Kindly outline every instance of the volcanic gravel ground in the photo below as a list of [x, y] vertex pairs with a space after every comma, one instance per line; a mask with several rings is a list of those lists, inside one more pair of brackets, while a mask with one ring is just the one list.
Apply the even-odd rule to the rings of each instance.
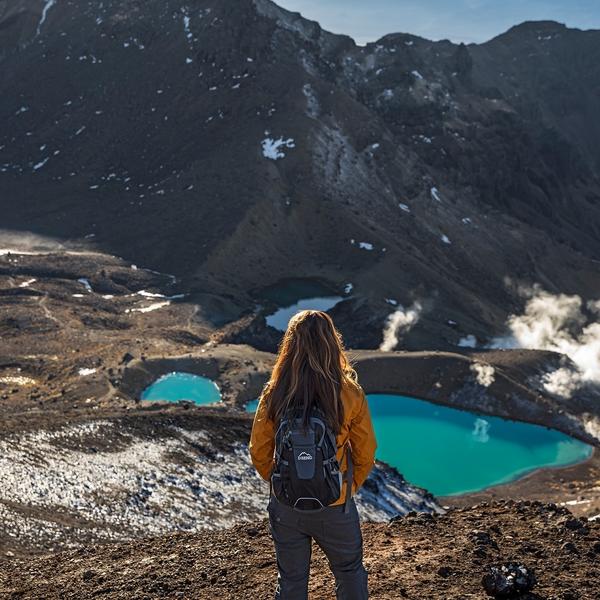
[[[596, 600], [600, 591], [600, 523], [575, 518], [567, 509], [551, 504], [505, 501], [453, 510], [442, 516], [412, 514], [385, 524], [363, 524], [365, 555], [371, 598], [385, 600], [408, 598], [419, 600], [486, 599], [481, 581], [489, 566], [513, 561], [534, 570], [538, 583], [530, 600]], [[2, 598], [71, 599], [84, 600], [94, 598], [125, 599], [178, 598], [213, 599], [271, 598], [276, 578], [276, 565], [267, 520], [251, 526], [247, 524], [199, 535], [175, 534], [126, 544], [90, 547], [28, 560], [4, 560], [0, 568], [0, 593]], [[333, 580], [321, 551], [315, 545], [310, 584], [312, 600], [334, 597]]]

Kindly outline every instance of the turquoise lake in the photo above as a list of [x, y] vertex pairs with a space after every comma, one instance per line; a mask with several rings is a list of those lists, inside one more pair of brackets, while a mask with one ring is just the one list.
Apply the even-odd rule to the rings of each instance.
[[[380, 394], [368, 394], [369, 405], [378, 444], [377, 457], [395, 467], [413, 484], [424, 487], [437, 496], [452, 495], [482, 490], [493, 485], [512, 481], [538, 468], [569, 465], [586, 459], [592, 454], [592, 447], [558, 431], [531, 424], [467, 412], [404, 396]], [[254, 412], [258, 401], [253, 400], [246, 405], [246, 411]]]
[[162, 376], [144, 390], [141, 396], [141, 400], [166, 401], [170, 402], [189, 401], [199, 404], [209, 404], [221, 401], [221, 395], [219, 389], [215, 383], [210, 379], [189, 373], [179, 372], [173, 372]]

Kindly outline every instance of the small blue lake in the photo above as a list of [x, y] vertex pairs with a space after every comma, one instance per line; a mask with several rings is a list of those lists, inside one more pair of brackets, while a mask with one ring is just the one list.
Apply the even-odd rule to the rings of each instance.
[[142, 400], [175, 402], [184, 401], [190, 401], [200, 405], [218, 402], [222, 399], [218, 386], [210, 379], [189, 373], [181, 372], [173, 372], [162, 376], [144, 390], [141, 396]]
[[258, 399], [254, 399], [246, 403], [245, 408], [246, 412], [250, 412], [251, 413], [255, 412], [258, 406]]
[[[368, 394], [369, 406], [378, 443], [377, 458], [395, 467], [412, 483], [424, 487], [437, 496], [452, 495], [483, 490], [491, 486], [512, 481], [534, 470], [544, 467], [564, 466], [585, 460], [593, 453], [591, 447], [558, 431], [531, 424], [463, 411], [406, 396], [378, 394]], [[248, 412], [255, 412], [258, 400], [252, 400], [245, 407]]]
[[299, 279], [286, 279], [274, 285], [261, 290], [261, 297], [275, 304], [278, 308], [272, 313], [266, 316], [267, 324], [281, 331], [285, 331], [291, 317], [298, 311], [308, 309], [326, 311], [330, 309], [345, 298], [332, 292], [330, 288], [316, 281], [298, 278]]

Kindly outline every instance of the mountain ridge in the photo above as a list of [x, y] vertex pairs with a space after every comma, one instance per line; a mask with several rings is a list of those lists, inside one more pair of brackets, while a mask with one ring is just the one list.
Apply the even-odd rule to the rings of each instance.
[[[544, 47], [564, 43], [541, 39], [536, 57], [516, 62], [499, 41], [476, 46], [421, 40], [404, 33], [361, 47], [269, 2], [197, 2], [193, 8], [175, 0], [168, 3], [105, 3], [102, 8], [54, 3], [42, 23], [6, 4], [0, 15], [0, 50], [4, 72], [0, 113], [8, 125], [0, 139], [0, 182], [6, 191], [0, 202], [9, 229], [73, 239], [155, 269], [181, 276], [191, 289], [236, 297], [247, 310], [254, 305], [248, 292], [293, 275], [327, 280], [337, 288], [351, 281], [381, 320], [389, 310], [381, 299], [392, 296], [404, 303], [426, 296], [436, 310], [453, 310], [476, 332], [499, 332], [509, 311], [521, 302], [506, 277], [592, 298], [599, 297], [600, 220], [598, 167], [600, 133], [591, 118], [598, 108], [594, 52], [586, 56], [588, 31], [565, 43], [573, 52], [554, 55]], [[577, 77], [591, 68], [584, 86], [566, 85], [561, 78], [567, 63]], [[33, 38], [16, 52], [12, 43], [26, 34]], [[33, 2], [23, 0], [16, 7], [31, 7]]]

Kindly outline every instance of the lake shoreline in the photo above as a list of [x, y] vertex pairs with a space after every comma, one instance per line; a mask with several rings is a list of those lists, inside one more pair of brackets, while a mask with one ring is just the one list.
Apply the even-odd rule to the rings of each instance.
[[485, 490], [493, 486], [518, 480], [540, 468], [573, 466], [589, 458], [593, 447], [563, 433], [543, 426], [466, 411], [410, 397], [385, 394], [368, 394], [374, 428], [378, 438], [377, 457], [397, 468], [408, 479], [427, 489], [437, 497], [458, 495]]
[[519, 500], [536, 500], [566, 505], [577, 516], [594, 516], [600, 513], [600, 497], [597, 493], [596, 483], [600, 474], [600, 449], [594, 447], [589, 457], [571, 465], [559, 466], [548, 466], [537, 468], [512, 481], [494, 485], [479, 491], [446, 496], [435, 496], [441, 506], [464, 507], [483, 502], [488, 502], [508, 498]]

